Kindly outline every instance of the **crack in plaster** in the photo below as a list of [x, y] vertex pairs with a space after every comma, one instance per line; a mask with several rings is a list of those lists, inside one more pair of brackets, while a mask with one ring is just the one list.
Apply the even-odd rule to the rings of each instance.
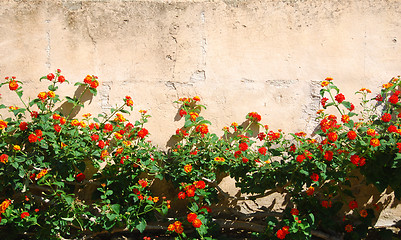
[[50, 25], [50, 20], [45, 20], [47, 28], [46, 33], [46, 39], [47, 43], [45, 51], [46, 51], [46, 60], [45, 64], [48, 69], [51, 70], [51, 43], [50, 30], [49, 23]]

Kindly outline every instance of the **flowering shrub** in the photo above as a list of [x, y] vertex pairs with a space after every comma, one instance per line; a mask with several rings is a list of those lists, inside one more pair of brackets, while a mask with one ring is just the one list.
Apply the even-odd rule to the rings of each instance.
[[[361, 97], [361, 110], [357, 111], [329, 77], [321, 83], [321, 104], [323, 109], [318, 111], [319, 128], [314, 132], [315, 137], [308, 137], [305, 132], [286, 133], [281, 130], [274, 131], [261, 123], [262, 118], [257, 112], [249, 112], [241, 125], [235, 122], [224, 128], [221, 137], [209, 131], [210, 122], [201, 116], [201, 111], [205, 108], [198, 97], [179, 99], [176, 103], [180, 105], [178, 113], [183, 120], [183, 126], [175, 131], [174, 137], [175, 143], [167, 152], [160, 151], [147, 140], [149, 132], [144, 126], [150, 116], [145, 111], [141, 111], [141, 117], [133, 124], [126, 120], [126, 114], [133, 110], [134, 100], [128, 96], [122, 99], [121, 105], [111, 109], [110, 113], [95, 117], [85, 113], [80, 120], [71, 117], [77, 107], [83, 107], [82, 96], [87, 93], [96, 95], [99, 84], [97, 77], [88, 75], [83, 82], [74, 84], [83, 89], [81, 95], [75, 98], [67, 97], [65, 101], [71, 104], [71, 109], [63, 109], [59, 107], [62, 98], [56, 93], [60, 85], [67, 81], [59, 70], [40, 79], [51, 82], [47, 91], [40, 92], [35, 99], [27, 103], [23, 99], [22, 83], [14, 77], [9, 78], [3, 83], [20, 98], [24, 108], [0, 106], [13, 116], [0, 121], [0, 175], [1, 183], [0, 226], [18, 233], [28, 232], [43, 237], [76, 237], [91, 232], [110, 231], [120, 229], [144, 231], [149, 221], [169, 221], [162, 229], [177, 239], [210, 239], [218, 237], [224, 227], [234, 227], [255, 232], [256, 237], [268, 239], [311, 239], [313, 235], [319, 236], [334, 235], [348, 239], [360, 239], [365, 237], [375, 222], [380, 210], [376, 202], [361, 202], [351, 190], [355, 182], [366, 184], [373, 183], [380, 192], [389, 187], [393, 189], [396, 197], [401, 198], [400, 170], [401, 148], [399, 102], [401, 80], [398, 76], [383, 86], [379, 95], [370, 99], [371, 90], [363, 88], [357, 92]], [[273, 192], [283, 193], [287, 201], [286, 209], [280, 213], [259, 212], [253, 219], [253, 225], [237, 220], [242, 214], [232, 208], [224, 221], [219, 221], [219, 216], [224, 216], [215, 203], [235, 203], [239, 200], [253, 200], [268, 195]], [[174, 203], [188, 206], [169, 219], [161, 220], [170, 207], [170, 201], [162, 196], [155, 196], [151, 187], [157, 178], [166, 178], [176, 189]], [[231, 176], [244, 196], [230, 196], [218, 186], [224, 176]], [[337, 109], [338, 115], [325, 113], [327, 108]]]
[[[78, 105], [82, 107], [81, 98], [87, 92], [96, 96], [99, 83], [96, 76], [87, 75], [83, 82], [74, 84], [84, 89], [81, 95], [75, 98], [66, 97], [66, 101], [72, 104], [72, 109], [55, 108], [62, 99], [56, 93], [60, 85], [68, 82], [62, 74], [58, 69], [55, 74], [51, 73], [40, 80], [49, 81], [48, 91], [40, 92], [36, 98], [26, 104], [23, 97], [22, 83], [13, 76], [0, 85], [8, 85], [11, 91], [15, 91], [24, 106], [23, 108], [11, 107], [7, 109], [13, 116], [1, 121], [0, 152], [0, 173], [1, 218], [0, 224], [10, 229], [10, 232], [22, 233], [28, 231], [38, 236], [69, 237], [78, 232], [107, 230], [117, 227], [137, 228], [142, 231], [146, 228], [146, 220], [152, 219], [152, 212], [167, 213], [168, 202], [160, 196], [153, 196], [149, 188], [155, 176], [160, 178], [157, 160], [161, 155], [146, 139], [149, 132], [143, 127], [149, 116], [145, 111], [141, 111], [141, 118], [133, 124], [127, 121], [123, 114], [128, 114], [127, 108], [132, 110], [133, 100], [128, 96], [123, 99], [120, 106], [111, 110], [111, 114], [101, 114], [95, 118], [88, 113], [83, 115], [81, 120], [71, 118], [71, 114]], [[7, 108], [2, 104], [0, 108]]]

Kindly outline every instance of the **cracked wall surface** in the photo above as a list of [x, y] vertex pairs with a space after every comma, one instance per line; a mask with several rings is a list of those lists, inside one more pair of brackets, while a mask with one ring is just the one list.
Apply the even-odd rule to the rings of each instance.
[[[220, 134], [223, 127], [234, 122], [243, 123], [248, 112], [256, 111], [262, 115], [262, 124], [268, 124], [272, 130], [282, 129], [286, 132], [307, 130], [310, 134], [316, 125], [314, 114], [319, 108], [319, 81], [329, 76], [333, 78], [348, 100], [355, 100], [353, 93], [365, 86], [376, 92], [381, 84], [400, 74], [401, 64], [399, 60], [401, 31], [400, 24], [401, 1], [392, 0], [253, 0], [243, 1], [225, 0], [209, 1], [203, 0], [181, 1], [93, 0], [2, 0], [0, 4], [0, 77], [13, 76], [24, 82], [26, 98], [35, 96], [47, 86], [45, 82], [37, 81], [40, 77], [59, 68], [71, 83], [62, 87], [62, 94], [73, 95], [76, 89], [72, 83], [80, 81], [88, 74], [98, 75], [102, 85], [97, 95], [80, 114], [90, 112], [94, 114], [106, 111], [120, 103], [125, 95], [132, 96], [136, 113], [126, 117], [132, 121], [140, 115], [136, 112], [141, 109], [148, 110], [152, 117], [147, 126], [151, 134], [151, 140], [164, 149], [169, 138], [184, 122], [174, 120], [179, 107], [172, 102], [181, 97], [192, 97], [198, 95], [207, 109], [202, 113], [212, 122], [211, 131]], [[14, 105], [19, 101], [4, 86], [0, 90], [3, 104]]]

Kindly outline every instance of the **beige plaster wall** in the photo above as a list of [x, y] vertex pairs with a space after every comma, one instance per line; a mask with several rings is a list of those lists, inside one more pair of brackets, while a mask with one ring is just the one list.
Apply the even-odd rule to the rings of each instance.
[[[183, 1], [85, 0], [1, 0], [0, 7], [0, 77], [14, 75], [25, 84], [26, 93], [25, 98], [36, 96], [47, 85], [38, 81], [39, 77], [60, 68], [71, 83], [82, 81], [86, 74], [98, 75], [101, 83], [98, 96], [87, 102], [85, 112], [100, 113], [119, 103], [126, 94], [133, 97], [136, 110], [145, 109], [153, 116], [147, 126], [153, 142], [165, 149], [169, 137], [184, 123], [174, 120], [179, 107], [172, 102], [178, 98], [199, 96], [208, 109], [203, 113], [213, 124], [210, 130], [220, 134], [223, 126], [235, 121], [241, 123], [248, 112], [256, 111], [262, 115], [262, 122], [269, 125], [273, 130], [280, 128], [286, 131], [314, 130], [314, 114], [319, 108], [319, 81], [329, 76], [334, 78], [348, 99], [363, 86], [375, 91], [383, 83], [400, 73], [401, 33], [401, 2], [396, 0], [315, 0]], [[5, 85], [0, 91], [5, 105], [18, 105], [16, 96], [10, 94]], [[72, 95], [76, 88], [72, 84], [64, 87], [63, 93]]]

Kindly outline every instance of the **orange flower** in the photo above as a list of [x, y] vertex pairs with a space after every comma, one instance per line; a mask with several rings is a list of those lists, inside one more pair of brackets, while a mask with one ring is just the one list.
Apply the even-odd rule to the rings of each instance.
[[370, 90], [366, 88], [362, 88], [358, 91], [362, 92], [366, 91], [367, 93], [371, 93], [371, 90]]
[[366, 218], [368, 214], [366, 210], [364, 209], [363, 208], [360, 212], [360, 216], [364, 218]]
[[387, 84], [383, 84], [382, 87], [383, 88], [387, 89], [388, 88], [392, 87], [394, 85], [391, 83], [385, 83]]
[[199, 115], [198, 113], [194, 112], [190, 112], [190, 117], [191, 121], [195, 121], [196, 119]]
[[0, 120], [0, 130], [5, 129], [7, 126], [7, 122], [2, 120]]
[[14, 145], [13, 148], [14, 151], [20, 151], [21, 149], [22, 148], [18, 145]]
[[192, 100], [196, 101], [200, 101], [200, 100], [199, 96], [196, 96], [192, 98], [194, 99]]
[[170, 232], [175, 231], [175, 225], [174, 224], [170, 224], [168, 227], [168, 231], [172, 231]]
[[74, 126], [79, 126], [80, 124], [80, 123], [77, 119], [73, 119], [71, 122], [71, 125]]
[[342, 115], [341, 120], [343, 123], [348, 123], [350, 121], [350, 117], [347, 115]]
[[200, 219], [197, 218], [192, 221], [192, 225], [196, 228], [197, 228], [201, 227], [202, 223]]
[[352, 232], [353, 230], [353, 226], [350, 224], [349, 224], [345, 226], [345, 231], [348, 232]]
[[18, 89], [18, 85], [17, 81], [13, 80], [12, 79], [9, 83], [9, 89], [13, 91], [17, 90]]
[[0, 162], [4, 163], [4, 164], [8, 162], [8, 155], [7, 154], [4, 154], [0, 155]]
[[180, 226], [175, 228], [175, 232], [178, 234], [182, 234], [184, 229], [182, 228], [184, 227]]
[[125, 98], [125, 102], [127, 106], [133, 106], [133, 101], [131, 97], [130, 96], [126, 96]]
[[189, 173], [190, 171], [191, 173], [192, 167], [190, 164], [188, 164], [184, 166], [184, 168], [185, 172]]
[[91, 115], [91, 113], [89, 113], [81, 115], [85, 118], [89, 118]]
[[41, 178], [48, 173], [48, 170], [47, 169], [43, 169], [40, 173], [37, 174], [36, 178], [39, 179]]
[[324, 80], [328, 81], [332, 81], [334, 79], [332, 77], [328, 77]]
[[79, 125], [82, 127], [80, 128], [85, 128], [86, 127], [86, 123], [83, 121], [81, 121]]
[[376, 135], [376, 133], [374, 129], [368, 129], [367, 131], [367, 135], [374, 136]]
[[306, 191], [307, 195], [310, 196], [314, 194], [314, 187], [310, 186]]
[[8, 208], [11, 203], [11, 201], [7, 199], [3, 201], [0, 205], [0, 214], [3, 214], [7, 208]]
[[62, 142], [60, 144], [61, 149], [62, 149], [67, 146], [67, 145]]
[[114, 120], [114, 121], [119, 122], [125, 122], [126, 120], [122, 114], [118, 113], [116, 114], [117, 116]]
[[374, 147], [380, 146], [380, 141], [376, 138], [372, 138], [370, 141], [370, 145]]
[[55, 97], [55, 93], [53, 91], [49, 91], [47, 94], [48, 97], [50, 98], [54, 98]]
[[216, 157], [215, 156], [214, 161], [220, 162], [224, 162], [226, 160], [222, 157]]
[[159, 197], [153, 197], [153, 202], [155, 202], [155, 203], [159, 201]]
[[208, 126], [205, 124], [200, 124], [202, 125], [198, 125], [195, 130], [197, 131], [195, 132], [200, 132], [202, 134], [207, 134], [208, 132]]
[[328, 85], [330, 83], [327, 81], [322, 81], [321, 86], [322, 88]]
[[38, 94], [38, 98], [43, 101], [47, 98], [47, 96], [46, 92], [41, 92]]
[[116, 132], [115, 131], [114, 135], [116, 139], [121, 140], [122, 139], [122, 135], [120, 133]]
[[107, 156], [109, 155], [108, 151], [106, 150], [104, 150], [101, 152], [101, 156], [100, 156], [102, 160]]
[[187, 217], [188, 222], [192, 223], [196, 218], [197, 220], [197, 214], [192, 212], [188, 214]]

